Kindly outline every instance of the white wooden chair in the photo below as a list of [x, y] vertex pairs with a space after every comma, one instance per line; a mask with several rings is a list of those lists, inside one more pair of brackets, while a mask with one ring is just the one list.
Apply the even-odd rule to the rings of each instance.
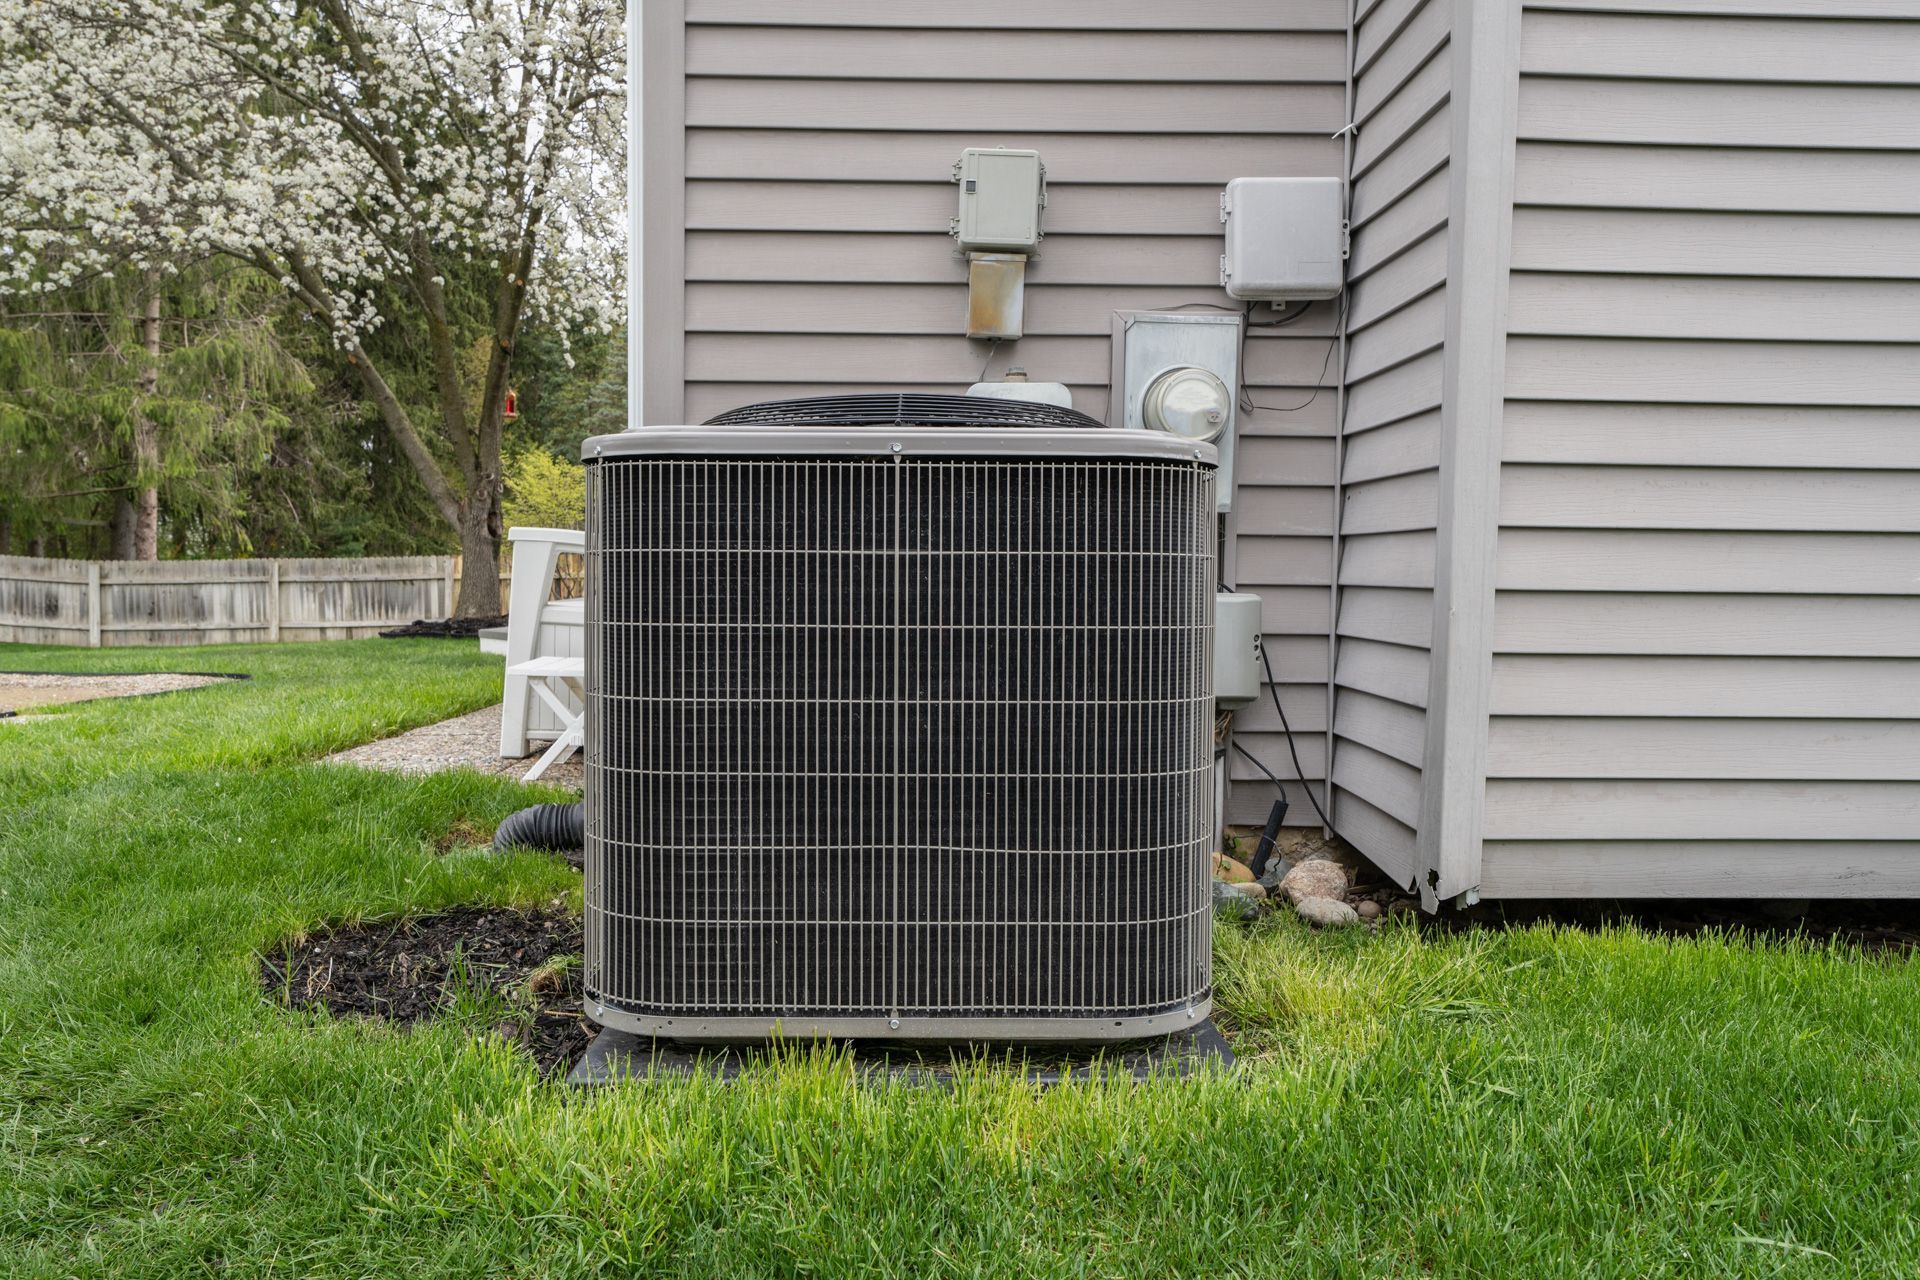
[[584, 745], [584, 712], [580, 709], [583, 697], [584, 659], [577, 657], [537, 657], [508, 668], [508, 675], [527, 681], [533, 693], [545, 703], [565, 727], [522, 780], [537, 781], [552, 764], [567, 758]]
[[[584, 601], [551, 599], [557, 557], [563, 552], [584, 551], [585, 534], [579, 530], [515, 527], [506, 534], [513, 548], [500, 747], [502, 758], [521, 759], [531, 751], [530, 739], [563, 740], [583, 710], [577, 686], [530, 675], [523, 667], [536, 659], [557, 658], [584, 660]], [[540, 683], [539, 703], [535, 701], [535, 679]]]

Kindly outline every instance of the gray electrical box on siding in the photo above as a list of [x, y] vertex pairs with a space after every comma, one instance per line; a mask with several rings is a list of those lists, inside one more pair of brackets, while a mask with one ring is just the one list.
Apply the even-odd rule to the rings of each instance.
[[1346, 237], [1343, 184], [1339, 178], [1270, 178], [1233, 178], [1221, 196], [1221, 217], [1224, 224], [1224, 250], [1221, 260], [1221, 283], [1230, 296], [1245, 300], [1302, 301], [1334, 298], [1343, 290]]
[[955, 165], [955, 180], [960, 186], [958, 212], [951, 228], [962, 250], [1032, 253], [1041, 238], [1041, 210], [1045, 203], [1044, 170], [1038, 151], [994, 148], [967, 148]]
[[1263, 627], [1261, 598], [1255, 594], [1223, 591], [1215, 595], [1214, 656], [1215, 698], [1221, 708], [1229, 710], [1245, 706], [1258, 700], [1263, 689], [1260, 660], [1260, 646]]

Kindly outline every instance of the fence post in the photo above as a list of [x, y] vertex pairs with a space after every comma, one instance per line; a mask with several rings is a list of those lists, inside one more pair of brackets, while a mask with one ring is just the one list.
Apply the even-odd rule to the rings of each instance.
[[445, 595], [445, 616], [451, 619], [455, 610], [455, 569], [456, 557], [449, 556], [446, 560], [444, 575]]
[[87, 568], [88, 646], [94, 648], [101, 647], [101, 571], [99, 561], [88, 561]]
[[277, 558], [269, 561], [270, 572], [269, 577], [268, 620], [269, 642], [278, 643], [281, 639], [281, 592], [280, 585], [281, 563]]

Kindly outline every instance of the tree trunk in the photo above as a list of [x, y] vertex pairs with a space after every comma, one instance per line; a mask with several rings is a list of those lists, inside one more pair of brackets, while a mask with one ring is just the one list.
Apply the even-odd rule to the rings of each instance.
[[135, 513], [133, 501], [127, 497], [120, 497], [114, 501], [110, 529], [111, 545], [110, 558], [125, 561], [135, 559]]
[[150, 400], [157, 391], [160, 344], [161, 299], [157, 292], [148, 297], [142, 324], [142, 337], [147, 359], [140, 381], [143, 403], [134, 420], [133, 441], [135, 480], [132, 560], [157, 561], [157, 546], [159, 449], [156, 428], [146, 413], [144, 401]]
[[[356, 344], [344, 347], [345, 357], [398, 446], [426, 488], [433, 505], [459, 537], [465, 568], [454, 609], [455, 617], [498, 616], [502, 613], [497, 570], [502, 535], [502, 470], [498, 411], [481, 415], [491, 427], [477, 441], [467, 427], [464, 389], [457, 377], [435, 379], [443, 425], [453, 436], [452, 443], [461, 463], [457, 474], [458, 488], [417, 431], [408, 412], [370, 355]], [[303, 297], [320, 316], [334, 315], [328, 291], [312, 269], [295, 254], [288, 259]], [[439, 288], [428, 278], [422, 293], [431, 306]], [[511, 353], [511, 337], [502, 337], [502, 349], [489, 364]], [[269, 260], [255, 263], [270, 275], [279, 275]], [[445, 345], [446, 333], [434, 334], [436, 348]], [[504, 364], [499, 381], [504, 386]]]
[[499, 547], [498, 518], [489, 509], [497, 506], [497, 498], [491, 503], [477, 495], [470, 499], [469, 508], [460, 525], [462, 572], [454, 613], [456, 617], [496, 617], [504, 612], [499, 591], [498, 565]]

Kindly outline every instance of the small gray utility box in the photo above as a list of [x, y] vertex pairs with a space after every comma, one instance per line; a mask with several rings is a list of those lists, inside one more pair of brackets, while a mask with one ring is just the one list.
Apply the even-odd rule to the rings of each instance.
[[954, 180], [960, 185], [958, 212], [951, 229], [963, 251], [1014, 253], [1033, 253], [1041, 237], [1041, 211], [1045, 203], [1044, 170], [1038, 151], [994, 148], [966, 148], [954, 167]]
[[1343, 288], [1346, 231], [1343, 184], [1339, 178], [1242, 178], [1230, 181], [1221, 197], [1221, 217], [1225, 226], [1220, 282], [1229, 295], [1242, 300], [1301, 301], [1335, 298]]

